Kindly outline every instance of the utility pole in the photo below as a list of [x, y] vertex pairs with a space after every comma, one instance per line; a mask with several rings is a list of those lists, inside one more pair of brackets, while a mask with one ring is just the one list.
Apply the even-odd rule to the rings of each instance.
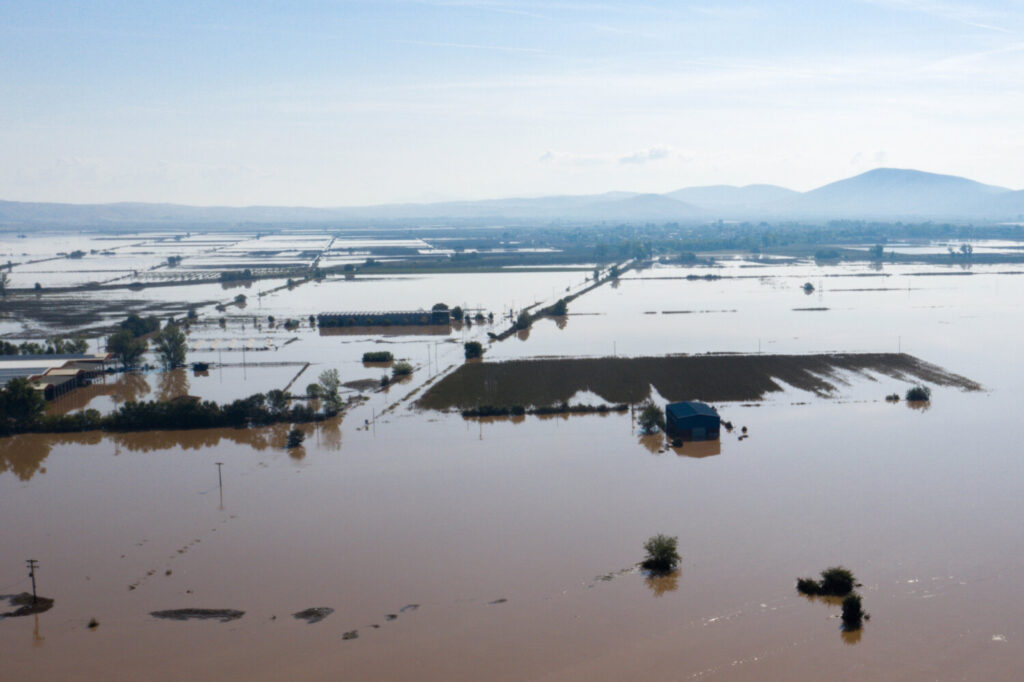
[[28, 565], [29, 571], [29, 576], [32, 582], [33, 600], [33, 604], [37, 604], [36, 587], [35, 574], [35, 570], [37, 567], [38, 561], [34, 559], [29, 559], [25, 561]]

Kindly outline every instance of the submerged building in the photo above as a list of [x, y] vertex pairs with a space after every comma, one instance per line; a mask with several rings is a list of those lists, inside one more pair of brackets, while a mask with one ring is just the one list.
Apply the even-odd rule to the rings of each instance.
[[666, 432], [670, 437], [693, 441], [718, 439], [720, 433], [721, 419], [717, 412], [713, 407], [701, 402], [691, 401], [666, 404]]
[[395, 325], [408, 326], [448, 325], [452, 319], [448, 310], [417, 310], [413, 311], [336, 312], [322, 312], [317, 317], [317, 322], [319, 327], [344, 327], [391, 326]]
[[30, 381], [34, 388], [42, 393], [47, 400], [51, 400], [89, 382], [91, 378], [105, 371], [107, 363], [112, 360], [113, 355], [106, 353], [98, 354], [56, 354], [0, 356], [0, 386], [5, 386], [11, 379], [24, 378]]

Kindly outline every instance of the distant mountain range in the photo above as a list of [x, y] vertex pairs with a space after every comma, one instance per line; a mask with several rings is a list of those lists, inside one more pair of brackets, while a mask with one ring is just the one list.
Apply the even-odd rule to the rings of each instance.
[[961, 177], [901, 169], [880, 168], [803, 193], [772, 185], [689, 187], [662, 194], [611, 192], [605, 194], [331, 208], [254, 206], [246, 207], [197, 207], [180, 205], [135, 203], [87, 204], [32, 203], [0, 201], [0, 225], [11, 227], [96, 227], [137, 226], [343, 223], [436, 221], [473, 222], [527, 221], [532, 222], [704, 222], [714, 220], [803, 220], [848, 219], [982, 221], [1024, 220], [1024, 191], [986, 185]]

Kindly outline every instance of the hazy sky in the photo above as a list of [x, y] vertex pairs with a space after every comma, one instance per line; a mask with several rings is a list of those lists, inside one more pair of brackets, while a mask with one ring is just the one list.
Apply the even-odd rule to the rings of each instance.
[[0, 199], [73, 202], [156, 201], [201, 204], [343, 205], [621, 190], [666, 191], [689, 185], [766, 182], [803, 190], [882, 165], [958, 174], [1016, 189], [1024, 187], [1024, 2], [896, 0], [777, 2], [617, 2], [498, 0], [199, 2], [0, 0]]

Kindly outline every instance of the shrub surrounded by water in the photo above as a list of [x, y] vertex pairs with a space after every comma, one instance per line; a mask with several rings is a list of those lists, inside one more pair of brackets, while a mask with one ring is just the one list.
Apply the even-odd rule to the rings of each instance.
[[644, 544], [644, 548], [647, 554], [646, 558], [640, 563], [643, 568], [658, 573], [668, 573], [675, 569], [681, 559], [678, 553], [678, 538], [674, 536], [667, 536], [660, 533], [649, 538]]
[[855, 579], [851, 571], [841, 566], [834, 566], [821, 571], [821, 581], [810, 578], [797, 578], [797, 590], [802, 594], [813, 596], [835, 596], [840, 597], [848, 595], [852, 592], [855, 585]]
[[919, 385], [908, 389], [905, 395], [905, 400], [912, 402], [921, 402], [930, 401], [931, 389], [923, 385]]

